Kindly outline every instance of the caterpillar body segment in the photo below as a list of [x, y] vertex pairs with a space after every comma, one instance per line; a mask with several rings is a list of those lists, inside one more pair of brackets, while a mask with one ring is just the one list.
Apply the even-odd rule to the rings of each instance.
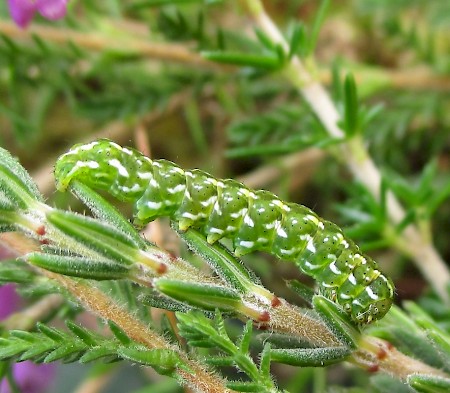
[[356, 323], [364, 324], [382, 318], [388, 311], [393, 301], [394, 285], [379, 269], [375, 261], [361, 253], [357, 245], [345, 237], [338, 226], [319, 217], [309, 208], [297, 204], [284, 202], [268, 191], [249, 189], [237, 181], [217, 179], [205, 172], [197, 169], [185, 171], [170, 161], [149, 159], [136, 150], [121, 146], [108, 140], [100, 140], [85, 144], [76, 145], [68, 152], [60, 157], [56, 163], [55, 174], [58, 190], [65, 190], [72, 180], [77, 180], [93, 188], [105, 190], [121, 201], [133, 203], [135, 224], [142, 225], [162, 216], [170, 217], [183, 230], [193, 227], [203, 234], [210, 243], [226, 238], [232, 240], [234, 253], [238, 256], [259, 250], [269, 252], [278, 258], [294, 262], [301, 271], [317, 280], [318, 292], [342, 306]]

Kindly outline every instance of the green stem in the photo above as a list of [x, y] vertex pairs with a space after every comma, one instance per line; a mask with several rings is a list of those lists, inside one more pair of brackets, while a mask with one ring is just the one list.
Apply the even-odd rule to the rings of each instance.
[[[298, 56], [293, 56], [283, 71], [283, 75], [292, 85], [296, 87], [331, 136], [341, 139], [344, 137], [344, 132], [338, 125], [340, 118], [339, 112], [322, 84], [312, 76], [316, 72], [310, 73]], [[407, 243], [415, 242], [415, 246], [410, 248], [408, 253], [424, 276], [443, 300], [450, 302], [449, 295], [446, 288], [450, 278], [450, 273], [445, 263], [428, 240], [424, 239], [423, 235], [416, 226], [410, 225], [400, 236]], [[358, 138], [353, 138], [340, 145], [342, 156], [354, 177], [360, 182], [378, 199], [380, 195], [380, 187], [382, 178], [379, 170], [370, 157], [362, 139]], [[260, 0], [241, 0], [249, 15], [273, 42], [281, 45], [287, 54], [289, 51], [288, 44], [277, 27], [266, 13]], [[392, 193], [387, 194], [387, 213], [390, 220], [394, 225], [401, 222], [405, 216], [404, 209]], [[404, 252], [403, 246], [399, 251]]]

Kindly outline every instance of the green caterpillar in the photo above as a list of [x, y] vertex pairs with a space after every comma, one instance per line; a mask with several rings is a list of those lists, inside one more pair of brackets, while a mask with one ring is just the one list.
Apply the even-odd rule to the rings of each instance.
[[55, 169], [55, 176], [58, 190], [65, 190], [73, 178], [96, 189], [105, 190], [121, 201], [134, 203], [135, 224], [142, 225], [162, 216], [166, 216], [178, 223], [180, 231], [192, 227], [203, 233], [210, 243], [226, 238], [232, 240], [235, 254], [239, 256], [257, 250], [269, 252], [279, 258], [292, 261], [306, 274], [317, 280], [319, 293], [342, 306], [355, 322], [363, 324], [382, 318], [388, 311], [393, 301], [394, 285], [378, 268], [377, 264], [369, 257], [362, 255], [357, 245], [345, 237], [339, 227], [318, 217], [314, 212], [302, 205], [284, 202], [268, 191], [252, 191], [237, 181], [217, 179], [199, 169], [185, 171], [172, 162], [164, 160], [152, 160], [134, 149], [122, 147], [111, 141], [103, 139], [86, 144], [78, 144], [58, 159]]

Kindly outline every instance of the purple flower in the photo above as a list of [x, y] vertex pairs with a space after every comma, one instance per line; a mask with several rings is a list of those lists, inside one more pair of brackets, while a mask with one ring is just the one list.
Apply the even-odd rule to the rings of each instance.
[[51, 20], [55, 20], [63, 18], [65, 16], [67, 9], [67, 4], [69, 0], [8, 0], [9, 7], [11, 16], [17, 25], [23, 28], [27, 27], [36, 12], [38, 12], [44, 17]]
[[[53, 364], [48, 364], [38, 365], [26, 360], [25, 362], [19, 363], [13, 365], [13, 377], [22, 393], [43, 393], [47, 392], [50, 385], [54, 378], [55, 368]], [[15, 290], [14, 285], [8, 284], [0, 287], [0, 321], [6, 318], [15, 311], [16, 311], [20, 301], [20, 299]], [[0, 393], [12, 393], [10, 387], [6, 379], [0, 380]], [[0, 260], [4, 253], [0, 247]]]
[[[29, 361], [14, 364], [13, 369], [13, 377], [19, 388], [21, 393], [43, 393], [47, 392], [53, 380], [55, 369], [54, 364], [35, 364]], [[7, 381], [4, 379], [0, 384], [0, 393], [11, 393], [12, 391]]]
[[0, 287], [0, 321], [7, 318], [11, 314], [16, 310], [19, 304], [19, 297], [16, 293], [14, 286], [15, 285], [9, 284]]

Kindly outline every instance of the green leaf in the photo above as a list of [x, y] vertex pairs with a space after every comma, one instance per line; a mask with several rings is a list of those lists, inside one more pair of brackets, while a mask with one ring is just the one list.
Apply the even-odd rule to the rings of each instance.
[[355, 349], [359, 338], [360, 334], [346, 313], [342, 309], [342, 308], [330, 300], [317, 294], [313, 299], [313, 307], [328, 327], [342, 343], [350, 348]]
[[334, 100], [339, 104], [343, 101], [343, 96], [344, 96], [342, 83], [341, 76], [341, 69], [340, 65], [338, 61], [334, 61], [332, 65], [331, 71], [332, 75], [332, 84], [331, 89], [333, 96]]
[[127, 347], [119, 348], [117, 352], [121, 357], [130, 361], [153, 367], [159, 370], [164, 370], [164, 373], [169, 373], [177, 368], [182, 368], [187, 371], [189, 370], [176, 351], [167, 349], [151, 349], [141, 346], [133, 346]]
[[276, 45], [272, 40], [263, 30], [258, 27], [255, 27], [254, 30], [255, 34], [257, 37], [259, 41], [264, 47], [270, 51], [275, 51]]
[[323, 126], [316, 117], [303, 106], [297, 103], [289, 103], [272, 108], [268, 108], [262, 113], [260, 112], [252, 113], [242, 119], [238, 118], [229, 126], [227, 131], [233, 147], [227, 150], [227, 157], [259, 156], [279, 154], [298, 151], [305, 149], [312, 146], [319, 146], [323, 147], [328, 143], [338, 143], [335, 139], [328, 136]]
[[291, 35], [289, 42], [289, 49], [288, 58], [290, 59], [298, 53], [303, 57], [307, 51], [305, 47], [307, 45], [306, 40], [305, 26], [301, 23], [295, 23]]
[[330, 0], [322, 0], [319, 8], [315, 17], [312, 25], [311, 32], [308, 44], [308, 55], [310, 55], [314, 52], [317, 42], [321, 27], [325, 18], [327, 10], [329, 6]]
[[2, 33], [0, 36], [3, 42], [3, 43], [7, 45], [9, 51], [14, 52], [14, 54], [20, 53], [21, 50], [17, 43], [12, 40], [11, 38], [6, 35]]
[[261, 352], [260, 365], [260, 370], [261, 374], [265, 376], [269, 379], [271, 378], [270, 369], [270, 364], [272, 359], [271, 356], [271, 347], [269, 343], [267, 343], [264, 347], [262, 353]]
[[13, 339], [0, 338], [0, 360], [7, 360], [23, 352], [28, 348], [29, 344], [25, 342], [18, 342], [12, 338]]
[[261, 391], [261, 386], [259, 383], [253, 382], [230, 381], [229, 381], [227, 383], [227, 387], [233, 390], [233, 391], [246, 392], [255, 392], [260, 393]]
[[370, 378], [371, 384], [375, 388], [377, 393], [394, 393], [392, 392], [399, 393], [412, 393], [410, 387], [402, 381], [396, 379], [392, 376], [384, 374], [378, 374]]
[[66, 325], [70, 330], [70, 331], [83, 341], [85, 345], [91, 347], [95, 346], [98, 340], [90, 331], [80, 326], [69, 320], [67, 322], [66, 320]]
[[271, 349], [271, 355], [272, 361], [285, 364], [302, 367], [322, 367], [339, 362], [344, 361], [351, 353], [351, 349], [344, 347], [329, 347], [325, 348], [310, 348], [302, 349], [304, 348], [286, 349]]
[[200, 110], [197, 100], [193, 98], [185, 102], [184, 109], [185, 120], [191, 136], [200, 155], [206, 155], [208, 150], [208, 145], [202, 123], [201, 119]]
[[170, 279], [166, 278], [160, 278], [155, 280], [154, 285], [155, 289], [172, 298], [192, 306], [207, 310], [213, 310], [218, 309], [226, 311], [235, 311], [242, 303], [240, 295], [235, 291], [226, 287], [216, 285], [212, 285], [204, 283], [196, 283]]
[[252, 325], [253, 323], [250, 319], [245, 325], [241, 336], [238, 344], [239, 350], [242, 353], [247, 353], [249, 350], [252, 337], [252, 332], [253, 330]]
[[69, 321], [67, 325], [71, 332], [66, 332], [38, 323], [39, 332], [11, 331], [8, 337], [0, 338], [0, 361], [18, 356], [18, 361], [31, 360], [38, 362], [51, 362], [59, 360], [65, 363], [79, 361], [85, 363], [102, 359], [106, 362], [113, 362], [123, 358], [155, 367], [159, 371], [170, 374], [175, 366], [190, 372], [190, 370], [185, 366], [176, 352], [172, 350], [150, 350], [134, 343], [118, 328], [111, 323], [110, 326], [116, 337], [112, 339], [106, 339], [89, 330]]
[[392, 170], [386, 169], [383, 172], [383, 179], [386, 185], [386, 187], [391, 189], [395, 194], [397, 196], [408, 204], [408, 206], [416, 206], [418, 201], [417, 196], [417, 190], [407, 180], [397, 173]]
[[432, 194], [424, 204], [424, 207], [428, 213], [428, 217], [431, 217], [442, 203], [448, 199], [450, 195], [450, 179], [444, 185], [440, 187], [436, 190], [432, 190]]
[[387, 222], [387, 213], [388, 209], [387, 204], [389, 190], [389, 186], [383, 177], [381, 181], [380, 188], [380, 198], [379, 203], [374, 196], [371, 196], [372, 209], [370, 210], [374, 211], [379, 222]]
[[286, 282], [287, 286], [303, 299], [303, 300], [309, 304], [312, 304], [312, 301], [315, 294], [314, 290], [310, 287], [304, 284], [297, 280], [293, 279], [291, 280], [286, 280]]
[[100, 360], [101, 358], [105, 362], [113, 362], [121, 359], [117, 354], [117, 344], [112, 345], [106, 345], [92, 348], [77, 360], [82, 364]]
[[432, 342], [426, 336], [424, 331], [416, 324], [414, 320], [401, 310], [399, 307], [393, 306], [381, 324], [388, 326], [376, 330], [377, 336], [388, 340], [401, 350], [407, 354], [421, 360], [434, 367], [440, 369], [444, 367], [445, 363], [441, 356], [441, 352], [436, 349]]
[[231, 367], [235, 366], [235, 363], [233, 357], [229, 356], [212, 356], [207, 358], [207, 363], [210, 365], [217, 367]]
[[132, 341], [122, 329], [116, 324], [113, 321], [109, 320], [108, 325], [111, 331], [121, 344], [125, 345], [129, 345]]
[[179, 235], [192, 251], [202, 257], [220, 277], [238, 291], [244, 293], [251, 291], [255, 284], [256, 280], [255, 276], [247, 269], [243, 263], [232, 254], [225, 247], [218, 243], [210, 244], [206, 241], [205, 236], [201, 234], [196, 230], [190, 229], [184, 232], [177, 230], [177, 225], [172, 225]]
[[[441, 369], [442, 368], [450, 371], [450, 337], [428, 313], [424, 311], [425, 310], [415, 303], [410, 301], [404, 302], [404, 307], [409, 313], [411, 317], [419, 327], [421, 327], [429, 340], [430, 340], [442, 363]], [[422, 338], [418, 341], [420, 342]]]
[[243, 351], [247, 344], [242, 343], [248, 340], [250, 325], [246, 327], [242, 337], [240, 346], [234, 345], [234, 340], [230, 338], [225, 328], [224, 321], [218, 311], [213, 321], [198, 312], [191, 312], [186, 314], [176, 313], [177, 316], [180, 335], [186, 339], [190, 346], [198, 346], [206, 348], [215, 346], [226, 354], [221, 356], [207, 357], [212, 363], [221, 366], [234, 366], [248, 375], [251, 380], [258, 383], [261, 391], [277, 391], [271, 378], [266, 374], [269, 367], [270, 357], [268, 353], [262, 354], [262, 363], [260, 368], [257, 367], [249, 353]]
[[437, 376], [416, 374], [408, 377], [407, 382], [408, 380], [409, 385], [419, 392], [422, 393], [448, 393], [450, 390], [450, 379]]
[[89, 187], [75, 180], [70, 183], [70, 189], [92, 212], [97, 218], [110, 224], [131, 238], [138, 247], [145, 248], [147, 243], [130, 223], [119, 211], [96, 192]]
[[433, 182], [438, 170], [438, 162], [436, 158], [430, 161], [423, 169], [420, 177], [418, 185], [417, 184], [418, 197], [422, 202], [426, 202], [426, 201], [431, 195], [433, 187]]
[[58, 211], [48, 212], [47, 217], [48, 223], [50, 223], [66, 235], [81, 243], [85, 246], [97, 252], [106, 257], [125, 264], [134, 264], [139, 250], [138, 246], [130, 236], [113, 227], [109, 224], [87, 217], [73, 213]]
[[83, 354], [86, 349], [85, 345], [82, 341], [77, 339], [78, 340], [72, 340], [66, 343], [63, 343], [57, 348], [51, 352], [45, 357], [44, 362], [47, 363], [53, 362], [61, 359], [65, 363], [70, 363], [78, 360]]
[[0, 147], [0, 192], [9, 200], [11, 204], [17, 208], [27, 209], [36, 206], [35, 201], [43, 202], [43, 198], [32, 179], [24, 168], [20, 164], [18, 160], [12, 157], [8, 151]]
[[[32, 343], [38, 341], [33, 333], [26, 331], [16, 330], [12, 330], [8, 333], [12, 336], [11, 337], [15, 338]], [[40, 323], [38, 322], [37, 326], [38, 328], [40, 327]], [[51, 328], [48, 329], [52, 330]], [[55, 341], [57, 340], [52, 340]]]
[[55, 342], [47, 339], [42, 339], [42, 341], [33, 343], [34, 345], [30, 347], [19, 356], [18, 359], [19, 361], [34, 360], [39, 359], [39, 361], [42, 357], [46, 358], [47, 354], [54, 350], [59, 344]]
[[195, 346], [195, 341], [205, 341], [210, 344], [218, 346], [221, 350], [230, 355], [236, 353], [238, 349], [229, 338], [227, 334], [219, 334], [217, 330], [212, 325], [212, 321], [198, 312], [191, 312], [187, 313], [175, 313], [179, 322], [180, 334], [181, 336], [186, 338], [190, 345]]
[[351, 74], [348, 74], [345, 80], [344, 85], [344, 118], [343, 125], [345, 133], [347, 137], [352, 137], [361, 131], [360, 127], [359, 116], [359, 107], [356, 84], [354, 78]]
[[23, 284], [32, 283], [36, 277], [36, 273], [30, 269], [22, 260], [3, 260], [0, 264], [0, 284], [5, 284], [9, 282], [13, 282]]
[[412, 209], [408, 210], [414, 219], [429, 219], [440, 205], [447, 199], [450, 194], [450, 181], [445, 182], [436, 188], [433, 183], [436, 177], [438, 168], [436, 160], [431, 160], [424, 168], [417, 183], [415, 184], [391, 170], [384, 170], [384, 177], [389, 186], [395, 194], [407, 204]]
[[416, 210], [409, 209], [406, 213], [402, 220], [395, 226], [395, 229], [398, 234], [401, 234], [406, 227], [407, 227], [415, 221], [417, 217], [416, 216]]
[[36, 326], [39, 331], [52, 340], [56, 342], [64, 342], [66, 339], [66, 335], [55, 328], [51, 327], [48, 326], [40, 322], [38, 322]]
[[[224, 338], [229, 339], [228, 333], [225, 325], [225, 321], [221, 312], [217, 310], [214, 316], [214, 326], [217, 331], [223, 339]], [[238, 349], [236, 345], [235, 348], [237, 348]]]
[[231, 64], [235, 65], [259, 68], [271, 70], [275, 70], [281, 67], [282, 63], [278, 55], [271, 55], [254, 54], [244, 53], [225, 51], [203, 51], [201, 53], [203, 57], [209, 60], [214, 61], [221, 63]]
[[450, 371], [450, 337], [446, 334], [442, 332], [435, 330], [427, 330], [427, 336], [434, 345], [434, 347], [438, 353], [441, 360], [443, 364], [443, 368], [448, 371]]
[[155, 291], [151, 291], [151, 294], [141, 294], [138, 298], [138, 300], [147, 306], [163, 309], [164, 310], [176, 312], [176, 311], [185, 312], [192, 310], [191, 306], [185, 304], [166, 297]]
[[271, 343], [272, 347], [279, 348], [309, 348], [314, 346], [310, 342], [305, 339], [300, 338], [296, 336], [292, 336], [287, 334], [275, 333], [262, 333], [258, 335], [258, 340], [265, 343]]
[[34, 265], [50, 271], [65, 275], [97, 280], [104, 280], [121, 279], [129, 277], [130, 273], [130, 267], [119, 262], [103, 259], [96, 259], [81, 257], [76, 257], [39, 253], [31, 253], [26, 256], [27, 261]]
[[394, 342], [403, 349], [404, 352], [415, 357], [436, 368], [443, 368], [444, 364], [439, 353], [429, 340], [423, 334], [417, 335], [403, 329], [396, 329], [394, 338]]

